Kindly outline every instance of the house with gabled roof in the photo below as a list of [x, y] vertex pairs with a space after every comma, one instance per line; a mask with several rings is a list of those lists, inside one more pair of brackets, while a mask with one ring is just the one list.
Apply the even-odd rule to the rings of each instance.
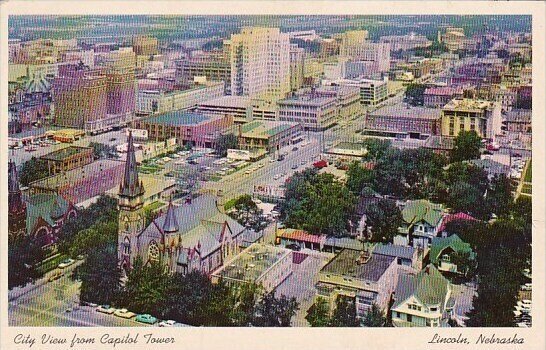
[[429, 265], [417, 274], [408, 273], [404, 274], [399, 274], [397, 283], [393, 298], [394, 302], [391, 308], [391, 312], [392, 322], [395, 327], [446, 327], [449, 319], [451, 318], [454, 306], [454, 300], [452, 297], [452, 288], [448, 280], [433, 265]]
[[448, 237], [437, 237], [433, 238], [429, 254], [429, 261], [433, 264], [442, 272], [461, 274], [467, 273], [462, 266], [457, 266], [455, 259], [452, 259], [453, 255], [467, 256], [471, 260], [475, 260], [475, 254], [472, 250], [470, 245], [462, 240], [456, 233]]
[[394, 243], [401, 245], [410, 245], [415, 248], [419, 247], [424, 249], [430, 246], [432, 238], [436, 236], [444, 214], [443, 208], [441, 204], [436, 204], [424, 199], [416, 200], [407, 201], [401, 212], [403, 219], [403, 223], [399, 230], [400, 235], [395, 238]]

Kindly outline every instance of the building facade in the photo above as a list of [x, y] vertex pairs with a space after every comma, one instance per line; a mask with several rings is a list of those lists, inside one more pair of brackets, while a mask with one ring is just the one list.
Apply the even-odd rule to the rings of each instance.
[[70, 146], [65, 148], [53, 151], [39, 158], [47, 162], [49, 174], [54, 175], [58, 173], [64, 172], [92, 163], [94, 159], [93, 147]]
[[246, 27], [242, 29], [240, 34], [233, 34], [231, 38], [230, 51], [231, 73], [231, 94], [251, 97], [273, 102], [286, 96], [290, 89], [290, 46], [288, 34], [283, 33], [277, 28]]
[[483, 100], [469, 99], [464, 98], [462, 99], [454, 99], [442, 108], [442, 136], [456, 137], [461, 130], [470, 131], [475, 131], [480, 137], [490, 139], [495, 139], [496, 135], [501, 134], [501, 109], [498, 103]]

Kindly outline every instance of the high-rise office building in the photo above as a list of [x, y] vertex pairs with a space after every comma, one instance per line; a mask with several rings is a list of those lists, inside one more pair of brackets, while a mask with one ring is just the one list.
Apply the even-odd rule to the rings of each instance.
[[241, 95], [273, 102], [285, 97], [290, 90], [290, 46], [288, 34], [283, 33], [277, 28], [248, 27], [242, 29], [241, 33], [232, 35], [230, 44], [231, 80], [231, 95]]

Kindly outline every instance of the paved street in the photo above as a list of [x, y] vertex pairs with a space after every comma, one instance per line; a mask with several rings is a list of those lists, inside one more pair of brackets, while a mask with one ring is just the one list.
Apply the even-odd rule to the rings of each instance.
[[[54, 270], [39, 280], [22, 288], [14, 288], [8, 295], [8, 320], [10, 326], [79, 326], [83, 327], [96, 326], [145, 326], [134, 321], [96, 312], [94, 308], [86, 306], [79, 306], [79, 291], [80, 283], [71, 279], [70, 275], [76, 264], [64, 269], [65, 275], [59, 279], [51, 282], [47, 281], [48, 277], [60, 269]], [[67, 313], [67, 309], [72, 310]]]

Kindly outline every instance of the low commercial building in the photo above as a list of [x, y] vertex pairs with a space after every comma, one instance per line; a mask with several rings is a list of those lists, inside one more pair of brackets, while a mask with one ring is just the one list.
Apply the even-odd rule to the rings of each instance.
[[374, 106], [384, 101], [388, 98], [388, 94], [387, 81], [379, 80], [374, 80], [358, 78], [359, 79], [341, 79], [329, 81], [323, 81], [323, 85], [340, 86], [354, 86], [360, 88], [360, 104], [367, 106]]
[[239, 126], [238, 127], [238, 134], [239, 148], [247, 150], [257, 148], [261, 148], [266, 150], [271, 153], [276, 151], [283, 147], [290, 145], [300, 139], [303, 132], [303, 128], [301, 124], [293, 122], [265, 121], [260, 121], [256, 120]]
[[323, 130], [335, 124], [338, 120], [338, 114], [337, 101], [336, 97], [320, 95], [314, 91], [300, 95], [294, 94], [290, 97], [278, 101], [279, 113], [279, 120], [283, 121], [300, 123], [308, 130], [318, 131]]
[[[153, 141], [138, 143], [134, 143], [135, 151], [135, 155], [137, 162], [141, 162], [148, 159], [152, 158], [157, 157], [168, 152], [174, 152], [177, 146], [176, 138], [170, 138], [163, 141]], [[118, 153], [127, 153], [128, 144], [124, 143], [115, 147]]]
[[181, 111], [175, 111], [146, 118], [135, 121], [134, 126], [135, 128], [148, 130], [149, 140], [163, 141], [174, 137], [179, 145], [185, 145], [189, 144], [198, 147], [213, 147], [218, 136], [233, 125], [233, 117], [229, 115], [211, 117], [200, 113]]
[[442, 136], [447, 136], [454, 137], [458, 135], [460, 131], [475, 131], [480, 137], [494, 140], [496, 136], [501, 133], [501, 109], [499, 104], [494, 102], [484, 100], [461, 98], [463, 99], [454, 99], [447, 104], [442, 109], [442, 127], [441, 132]]
[[463, 98], [463, 87], [435, 87], [427, 88], [424, 93], [424, 106], [432, 108], [441, 108], [455, 98]]
[[29, 193], [32, 195], [44, 193], [45, 194], [56, 194], [60, 195], [71, 203], [77, 204], [84, 201], [104, 193], [108, 190], [119, 185], [122, 180], [125, 161], [102, 159], [89, 164], [33, 182], [29, 184]]
[[382, 36], [379, 41], [383, 43], [389, 43], [391, 52], [401, 51], [405, 51], [420, 47], [424, 48], [432, 45], [432, 41], [428, 40], [426, 36], [420, 35], [413, 33], [406, 35], [400, 35]]
[[258, 243], [254, 243], [237, 255], [230, 261], [226, 262], [223, 267], [212, 274], [211, 278], [214, 284], [221, 281], [229, 285], [238, 284], [257, 284], [262, 286], [266, 292], [272, 291], [292, 274], [292, 266], [293, 262], [292, 251], [288, 249]]
[[215, 81], [213, 82], [206, 82], [198, 84], [193, 84], [186, 89], [182, 90], [166, 90], [162, 89], [144, 90], [139, 91], [137, 95], [136, 109], [136, 113], [143, 115], [155, 113], [165, 113], [178, 110], [190, 109], [205, 101], [223, 96], [224, 92], [224, 86], [222, 82]]
[[363, 317], [375, 303], [384, 313], [388, 313], [388, 305], [398, 277], [398, 270], [399, 266], [395, 257], [375, 253], [369, 250], [360, 250], [344, 249], [319, 271], [319, 281], [316, 285], [317, 295], [327, 300], [332, 311], [335, 307], [337, 297], [342, 296], [355, 300], [357, 317]]
[[366, 117], [366, 130], [371, 130], [375, 132], [380, 132], [391, 133], [397, 137], [406, 137], [420, 139], [424, 139], [431, 135], [436, 135], [440, 134], [441, 126], [441, 112], [439, 109], [422, 107], [414, 107], [400, 103], [401, 104], [386, 106], [368, 114]]
[[70, 170], [76, 168], [92, 163], [94, 159], [93, 148], [89, 147], [74, 146], [70, 146], [49, 153], [40, 157], [40, 159], [47, 162], [49, 174], [54, 175], [61, 172], [65, 172]]
[[424, 142], [423, 148], [428, 149], [432, 151], [437, 154], [440, 154], [445, 156], [449, 156], [454, 147], [454, 137], [435, 136], [431, 136]]
[[276, 106], [268, 103], [264, 101], [252, 99], [246, 96], [224, 96], [206, 101], [202, 101], [198, 105], [195, 111], [201, 113], [212, 116], [221, 115], [229, 115], [233, 117], [235, 123], [243, 123], [255, 120], [277, 120], [277, 113]]

